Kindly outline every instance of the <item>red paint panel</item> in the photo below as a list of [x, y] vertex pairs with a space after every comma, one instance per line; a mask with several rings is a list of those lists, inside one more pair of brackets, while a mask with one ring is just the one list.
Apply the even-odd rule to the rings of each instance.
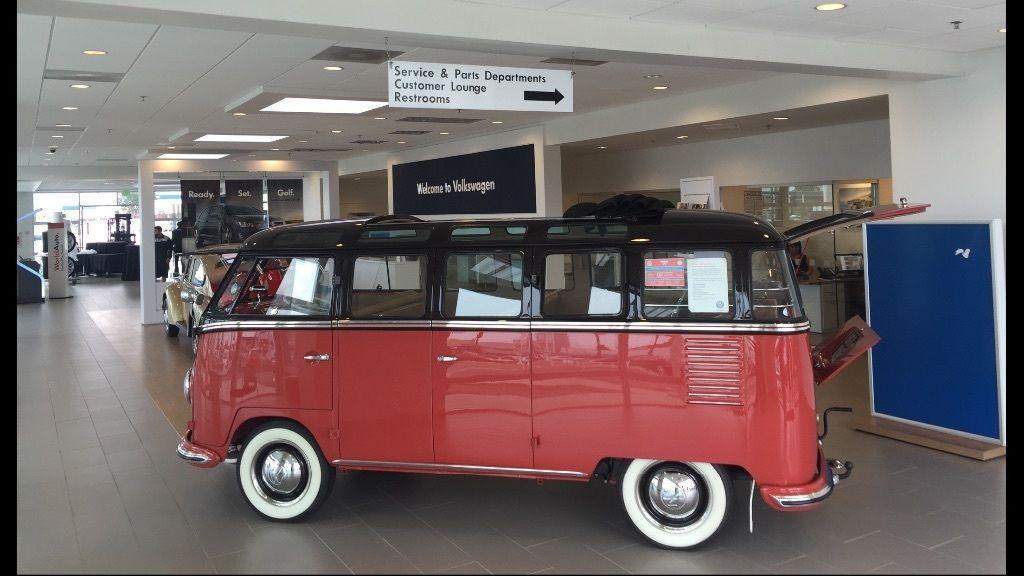
[[242, 408], [311, 409], [329, 411], [333, 409], [333, 390], [331, 361], [309, 362], [303, 359], [304, 355], [332, 353], [332, 330], [275, 330], [216, 331], [201, 334], [193, 382], [193, 396], [194, 416], [197, 424], [194, 436], [196, 443], [216, 446], [225, 444], [237, 411]]
[[[817, 454], [813, 389], [806, 335], [782, 336], [754, 336], [622, 333], [536, 332], [533, 336], [534, 433], [542, 439], [535, 451], [535, 468], [590, 472], [602, 457], [620, 457], [700, 461], [744, 466], [758, 481], [778, 484], [805, 483], [814, 476]], [[715, 355], [715, 340], [722, 343], [719, 347], [740, 351], [739, 374], [722, 380], [739, 380], [740, 405], [701, 404], [688, 401], [690, 372], [703, 363], [702, 354]], [[735, 386], [729, 381], [725, 402], [734, 402]], [[694, 386], [708, 386], [706, 369]]]
[[[435, 460], [440, 463], [533, 468], [531, 421], [530, 332], [502, 331], [451, 331], [441, 330], [433, 333], [433, 399]], [[438, 362], [435, 357], [444, 355], [458, 358], [452, 362]]]
[[409, 462], [434, 462], [431, 425], [430, 332], [426, 330], [338, 330], [336, 334], [336, 379], [339, 392], [340, 434], [340, 452], [343, 459]]

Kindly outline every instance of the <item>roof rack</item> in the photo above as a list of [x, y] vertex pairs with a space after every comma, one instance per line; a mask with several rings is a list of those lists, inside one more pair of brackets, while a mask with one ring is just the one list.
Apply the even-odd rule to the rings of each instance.
[[363, 224], [370, 225], [390, 223], [415, 223], [424, 222], [424, 220], [411, 215], [401, 215], [396, 214], [392, 215], [383, 215], [370, 218]]

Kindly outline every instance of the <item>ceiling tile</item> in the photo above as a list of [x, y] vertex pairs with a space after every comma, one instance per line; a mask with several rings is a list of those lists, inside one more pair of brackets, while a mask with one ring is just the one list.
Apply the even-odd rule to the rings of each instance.
[[806, 37], [827, 38], [843, 38], [872, 31], [874, 29], [867, 27], [840, 23], [826, 20], [817, 22], [805, 22], [780, 32], [787, 35], [793, 35]]
[[52, 18], [47, 16], [28, 15], [18, 13], [17, 18], [17, 99], [19, 103], [34, 106], [38, 100], [39, 92], [46, 61], [46, 56], [50, 33]]
[[789, 17], [776, 16], [759, 13], [749, 13], [734, 19], [712, 26], [716, 28], [746, 31], [767, 32], [773, 33], [793, 29], [806, 23], [806, 20]]
[[457, 0], [466, 3], [479, 4], [497, 6], [540, 10], [544, 10], [565, 2], [565, 0]]
[[895, 28], [885, 28], [880, 30], [873, 30], [860, 34], [843, 38], [844, 41], [879, 44], [905, 46], [910, 45], [925, 38], [929, 37], [929, 34], [920, 32]]
[[633, 0], [626, 2], [619, 0], [569, 0], [554, 7], [548, 11], [596, 16], [615, 17], [631, 17], [643, 14], [671, 4], [672, 0]]
[[636, 20], [659, 22], [702, 25], [709, 25], [724, 22], [742, 16], [742, 12], [727, 10], [695, 5], [672, 4], [635, 17]]
[[[55, 69], [100, 72], [126, 72], [153, 36], [158, 26], [146, 24], [115, 22], [56, 17], [46, 68]], [[86, 56], [81, 51], [94, 49], [107, 51], [107, 55], [97, 56]]]
[[976, 10], [972, 10], [928, 4], [918, 4], [906, 2], [897, 2], [882, 10], [869, 10], [842, 15], [834, 19], [836, 22], [877, 28], [892, 27], [934, 34], [952, 31], [950, 22], [958, 20], [963, 22], [962, 28], [967, 29], [1000, 22], [1001, 18], [997, 15]]
[[786, 4], [794, 0], [679, 0], [678, 4], [688, 6], [698, 6], [738, 12], [752, 12]]
[[915, 41], [909, 45], [916, 46], [914, 47], [962, 52], [967, 52], [1006, 45], [1005, 33], [998, 33], [998, 26], [983, 26], [977, 28], [944, 33]]

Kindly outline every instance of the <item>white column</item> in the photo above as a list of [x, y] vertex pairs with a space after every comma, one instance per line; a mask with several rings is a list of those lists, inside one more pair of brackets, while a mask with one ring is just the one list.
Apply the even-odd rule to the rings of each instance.
[[155, 193], [152, 163], [144, 160], [138, 163], [138, 179], [140, 223], [135, 233], [140, 247], [139, 258], [140, 317], [142, 324], [157, 324], [163, 322], [155, 277], [155, 243], [154, 239], [155, 213]]
[[[28, 259], [34, 258], [34, 227], [35, 217], [29, 217], [17, 222], [18, 245], [17, 250], [17, 254], [19, 258]], [[19, 191], [17, 194], [17, 216], [20, 217], [33, 211], [33, 192]]]
[[323, 208], [323, 198], [321, 190], [321, 186], [322, 172], [306, 172], [303, 176], [303, 220], [307, 222], [324, 219]]
[[561, 154], [560, 147], [556, 145], [543, 146], [543, 164], [542, 162], [544, 199], [543, 205], [538, 207], [538, 214], [549, 217], [560, 217], [564, 212], [563, 199]]
[[336, 167], [331, 169], [321, 172], [321, 183], [322, 195], [323, 219], [341, 219], [340, 189], [338, 169]]

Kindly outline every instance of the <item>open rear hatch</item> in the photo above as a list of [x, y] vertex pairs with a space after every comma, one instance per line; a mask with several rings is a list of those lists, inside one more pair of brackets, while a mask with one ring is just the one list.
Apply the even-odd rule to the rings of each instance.
[[[811, 350], [815, 383], [820, 385], [828, 381], [879, 342], [880, 338], [866, 323], [863, 319], [858, 316], [849, 320], [837, 331], [825, 341]], [[864, 210], [846, 211], [797, 226], [784, 233], [788, 243], [801, 241], [815, 235], [870, 221], [886, 219], [925, 212], [930, 204], [908, 204], [905, 199], [901, 199], [900, 203], [873, 207]]]

